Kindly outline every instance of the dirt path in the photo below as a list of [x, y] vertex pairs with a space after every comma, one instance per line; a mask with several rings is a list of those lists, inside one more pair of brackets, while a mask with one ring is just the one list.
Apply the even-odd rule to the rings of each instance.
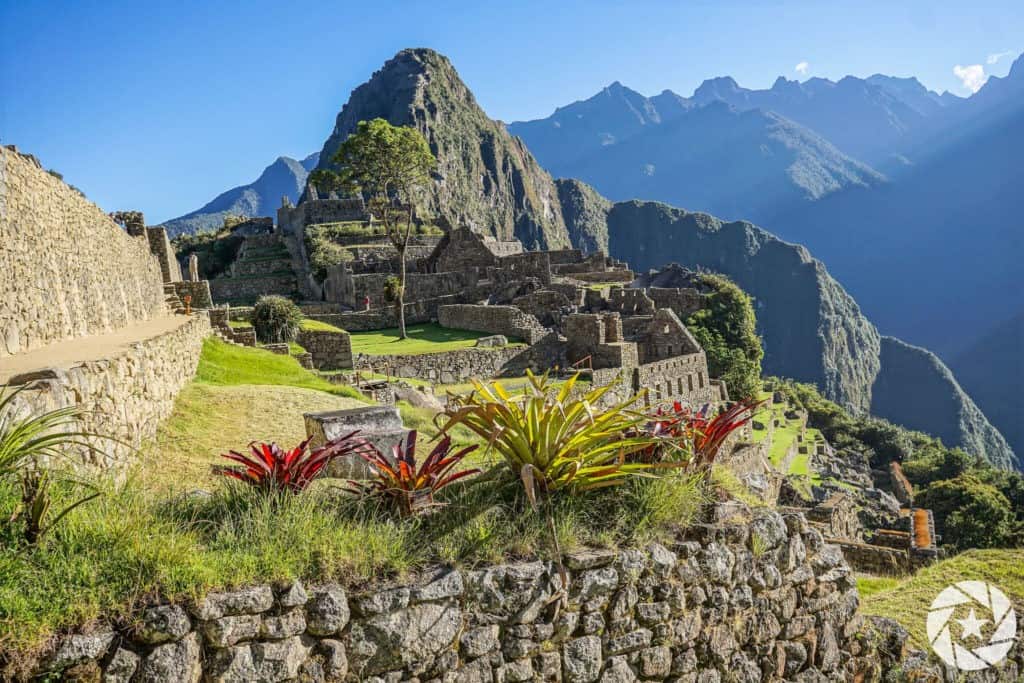
[[10, 377], [46, 368], [67, 368], [82, 362], [99, 360], [117, 355], [128, 350], [133, 344], [145, 341], [175, 330], [185, 324], [190, 318], [183, 315], [166, 315], [144, 322], [135, 324], [110, 333], [70, 339], [17, 355], [0, 357], [0, 384], [5, 383]]

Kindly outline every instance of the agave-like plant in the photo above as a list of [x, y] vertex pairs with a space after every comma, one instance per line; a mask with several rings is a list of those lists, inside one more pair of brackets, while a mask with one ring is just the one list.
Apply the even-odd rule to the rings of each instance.
[[99, 493], [90, 494], [69, 505], [51, 518], [49, 514], [52, 499], [50, 493], [51, 474], [39, 468], [40, 461], [45, 458], [59, 459], [64, 457], [66, 447], [79, 447], [92, 450], [96, 447], [87, 440], [98, 435], [83, 431], [78, 426], [84, 411], [78, 406], [70, 406], [23, 417], [16, 417], [14, 406], [15, 397], [31, 385], [25, 384], [11, 391], [4, 387], [0, 391], [0, 476], [7, 476], [20, 472], [22, 477], [22, 500], [7, 523], [25, 522], [22, 535], [28, 545], [34, 545], [74, 509], [97, 497]]
[[221, 457], [240, 463], [241, 466], [214, 466], [213, 471], [217, 474], [233, 478], [269, 493], [287, 491], [295, 494], [304, 491], [322, 472], [325, 466], [334, 459], [358, 451], [367, 446], [365, 440], [357, 436], [356, 430], [310, 451], [308, 447], [310, 439], [306, 439], [294, 448], [285, 451], [275, 443], [252, 442], [248, 445], [253, 456], [247, 456], [233, 450]]
[[71, 406], [20, 418], [15, 415], [14, 399], [31, 385], [25, 384], [11, 391], [4, 387], [0, 392], [0, 476], [11, 474], [20, 470], [27, 464], [35, 462], [44, 457], [62, 457], [64, 449], [70, 445], [94, 448], [85, 439], [91, 435], [82, 431], [78, 426], [82, 411], [78, 406]]
[[392, 458], [386, 457], [373, 445], [354, 454], [363, 458], [370, 466], [372, 478], [366, 481], [350, 481], [349, 491], [358, 495], [378, 497], [394, 507], [403, 516], [411, 516], [424, 511], [437, 504], [434, 500], [434, 494], [454, 482], [481, 471], [477, 468], [452, 471], [466, 456], [477, 448], [475, 444], [451, 453], [451, 437], [445, 435], [418, 468], [415, 455], [417, 436], [417, 430], [411, 430], [404, 441], [392, 446]]
[[594, 388], [575, 398], [574, 393], [579, 374], [572, 376], [555, 392], [546, 374], [538, 376], [528, 372], [528, 385], [523, 393], [512, 396], [497, 382], [486, 385], [474, 379], [475, 391], [465, 396], [453, 397], [442, 428], [445, 432], [461, 424], [488, 441], [488, 446], [500, 454], [514, 475], [521, 479], [530, 502], [535, 504], [538, 497], [561, 491], [585, 491], [621, 484], [629, 477], [663, 465], [627, 461], [630, 455], [657, 442], [659, 438], [642, 429], [649, 417], [632, 409], [641, 396], [636, 396], [604, 408], [598, 408], [603, 398], [616, 387], [615, 383]]

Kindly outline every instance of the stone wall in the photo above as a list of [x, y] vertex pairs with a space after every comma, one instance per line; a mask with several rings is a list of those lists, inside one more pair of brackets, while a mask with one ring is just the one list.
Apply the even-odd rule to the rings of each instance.
[[166, 313], [160, 265], [151, 254], [147, 236], [131, 237], [102, 211], [62, 181], [43, 170], [34, 159], [0, 145], [0, 290], [4, 299], [0, 311], [0, 356], [13, 355], [67, 339], [110, 332]]
[[140, 608], [126, 629], [95, 626], [89, 635], [65, 636], [42, 668], [55, 674], [74, 665], [80, 678], [106, 676], [106, 680], [242, 682], [279, 680], [511, 682], [515, 681], [622, 682], [639, 680], [688, 683], [757, 682], [765, 680], [825, 681], [856, 677], [876, 663], [855, 636], [862, 628], [855, 582], [837, 547], [828, 545], [799, 515], [740, 511], [726, 522], [696, 526], [669, 544], [622, 550], [580, 550], [564, 557], [569, 582], [564, 587], [553, 563], [535, 560], [465, 569], [439, 568], [426, 571], [407, 583], [350, 588], [334, 583], [257, 585], [208, 595], [195, 602]]
[[253, 302], [263, 295], [272, 294], [291, 296], [295, 294], [297, 286], [295, 274], [281, 274], [279, 275], [235, 277], [219, 277], [209, 281], [211, 294], [215, 302], [221, 303], [230, 302]]
[[501, 375], [511, 361], [527, 351], [525, 347], [517, 346], [497, 348], [466, 348], [446, 352], [409, 355], [387, 355], [359, 354], [356, 359], [356, 364], [360, 369], [370, 363], [381, 372], [383, 367], [389, 366], [392, 374], [399, 377], [416, 379], [447, 384], [462, 382], [474, 378], [483, 380]]
[[301, 329], [296, 341], [311, 354], [314, 367], [325, 370], [349, 369], [353, 367], [353, 361], [350, 335], [343, 331], [311, 330]]
[[653, 300], [657, 308], [667, 308], [673, 310], [679, 318], [684, 320], [691, 315], [705, 306], [705, 296], [693, 288], [661, 288], [651, 287], [646, 290], [647, 296]]
[[[330, 269], [324, 285], [324, 292], [326, 301], [340, 303], [358, 309], [362, 308], [365, 297], [369, 296], [373, 307], [379, 307], [385, 304], [384, 294], [386, 281], [397, 275], [388, 272], [382, 273], [353, 274], [347, 266], [340, 265]], [[405, 300], [411, 302], [458, 294], [476, 286], [477, 280], [475, 271], [468, 272], [407, 273]]]
[[[397, 312], [394, 305], [380, 308], [372, 308], [368, 311], [355, 311], [324, 313], [307, 313], [307, 317], [325, 322], [345, 330], [354, 332], [396, 328], [398, 324]], [[462, 299], [458, 294], [433, 299], [406, 303], [404, 307], [406, 324], [409, 325], [437, 321], [439, 306], [457, 303]], [[331, 310], [337, 310], [338, 306], [334, 305]]]
[[547, 334], [547, 330], [532, 316], [523, 312], [514, 306], [492, 306], [464, 304], [440, 306], [438, 310], [438, 321], [443, 327], [481, 332], [489, 334], [498, 334], [521, 339], [530, 345]]
[[95, 447], [92, 451], [81, 447], [70, 454], [88, 470], [121, 472], [143, 441], [154, 436], [159, 423], [171, 414], [176, 394], [194, 377], [204, 338], [212, 331], [207, 314], [196, 314], [184, 320], [184, 325], [159, 336], [134, 344], [130, 348], [102, 360], [83, 362], [67, 367], [38, 370], [25, 377], [10, 378], [11, 385], [29, 385], [14, 398], [14, 413], [24, 415], [75, 405], [87, 411], [81, 420], [82, 431], [116, 438], [120, 443], [104, 439], [88, 439]]
[[212, 297], [208, 280], [201, 280], [197, 281], [182, 281], [174, 282], [175, 293], [183, 303], [185, 296], [192, 296], [191, 305], [193, 309], [210, 308], [213, 306]]
[[174, 251], [168, 238], [165, 228], [161, 227], [147, 227], [146, 232], [151, 252], [156, 258], [159, 264], [164, 282], [178, 282], [182, 280], [182, 273]]
[[651, 403], [660, 402], [680, 401], [698, 406], [708, 403], [715, 403], [720, 400], [720, 390], [709, 382], [705, 353], [701, 352], [640, 365], [633, 370], [633, 389], [635, 393], [645, 388], [649, 390], [648, 399]]

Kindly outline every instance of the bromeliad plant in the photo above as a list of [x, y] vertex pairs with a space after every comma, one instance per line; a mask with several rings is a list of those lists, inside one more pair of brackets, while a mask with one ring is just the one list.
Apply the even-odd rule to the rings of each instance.
[[650, 434], [659, 439], [658, 443], [638, 454], [641, 460], [648, 462], [670, 457], [681, 452], [689, 453], [690, 457], [687, 465], [694, 469], [707, 469], [714, 463], [729, 436], [749, 422], [763, 401], [744, 400], [734, 403], [724, 410], [712, 416], [712, 407], [707, 403], [697, 411], [676, 401], [670, 410], [660, 408], [646, 429]]
[[350, 481], [348, 490], [357, 495], [377, 498], [396, 510], [402, 517], [409, 517], [426, 511], [437, 504], [433, 497], [437, 492], [459, 480], [479, 472], [477, 468], [453, 471], [464, 458], [479, 446], [472, 445], [452, 453], [452, 439], [446, 434], [417, 469], [416, 454], [417, 430], [411, 430], [404, 441], [392, 447], [392, 458], [385, 457], [376, 447], [372, 446], [354, 453], [369, 464], [372, 478], [363, 482]]
[[309, 438], [287, 452], [274, 443], [261, 443], [253, 442], [248, 445], [253, 456], [247, 456], [233, 450], [221, 457], [240, 463], [241, 466], [213, 466], [213, 472], [239, 480], [267, 493], [289, 492], [299, 493], [305, 490], [322, 472], [325, 466], [334, 459], [351, 454], [367, 447], [366, 441], [357, 435], [358, 430], [330, 441], [313, 451], [308, 450]]
[[630, 476], [641, 474], [661, 464], [628, 462], [629, 456], [654, 444], [659, 439], [642, 429], [649, 417], [632, 409], [639, 396], [602, 408], [596, 408], [617, 383], [594, 388], [577, 398], [573, 397], [579, 375], [571, 376], [556, 392], [549, 382], [548, 375], [536, 376], [528, 372], [529, 384], [524, 393], [512, 396], [497, 382], [487, 385], [474, 380], [475, 391], [464, 397], [453, 397], [442, 431], [446, 432], [461, 424], [488, 441], [488, 447], [501, 455], [513, 475], [521, 480], [531, 503], [550, 494], [568, 491], [585, 491], [622, 484]]

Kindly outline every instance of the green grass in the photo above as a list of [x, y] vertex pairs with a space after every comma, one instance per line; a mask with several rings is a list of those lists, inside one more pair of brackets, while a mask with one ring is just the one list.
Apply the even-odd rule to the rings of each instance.
[[881, 592], [890, 590], [899, 584], [899, 579], [891, 577], [882, 577], [863, 575], [857, 577], [857, 586], [859, 594], [862, 599]]
[[342, 332], [345, 330], [321, 321], [308, 318], [304, 318], [300, 323], [303, 330], [313, 331]]
[[299, 344], [295, 342], [287, 342], [290, 355], [295, 355], [304, 354], [308, 352], [304, 347]]
[[220, 385], [283, 385], [317, 390], [335, 395], [365, 400], [353, 387], [333, 384], [304, 369], [292, 356], [278, 355], [264, 350], [226, 344], [215, 337], [208, 337], [204, 342], [203, 350], [196, 376], [196, 382]]
[[228, 323], [229, 326], [234, 329], [251, 329], [253, 325], [249, 322], [245, 321], [241, 321], [229, 320]]
[[[925, 627], [929, 607], [934, 598], [946, 587], [962, 580], [981, 580], [997, 586], [1011, 599], [1019, 616], [1024, 609], [1024, 555], [1024, 549], [1006, 550], [972, 550], [923, 568], [913, 575], [889, 585], [879, 584], [880, 590], [867, 594], [862, 600], [863, 614], [892, 617], [911, 633], [912, 644], [927, 651], [928, 645]], [[990, 631], [983, 628], [983, 635], [987, 638]]]
[[484, 333], [446, 328], [436, 324], [422, 324], [407, 327], [408, 339], [400, 339], [396, 328], [365, 332], [351, 332], [352, 353], [380, 355], [415, 355], [448, 351], [473, 347], [477, 339], [488, 335]]

